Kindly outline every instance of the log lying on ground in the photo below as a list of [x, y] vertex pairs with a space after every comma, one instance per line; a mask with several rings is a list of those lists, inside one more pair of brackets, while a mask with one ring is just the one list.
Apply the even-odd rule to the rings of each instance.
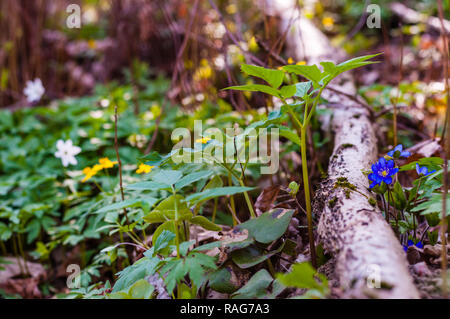
[[[317, 233], [324, 248], [333, 254], [336, 262], [335, 273], [345, 291], [345, 297], [368, 298], [418, 298], [419, 295], [409, 273], [405, 254], [391, 227], [385, 221], [380, 210], [369, 203], [371, 195], [367, 189], [369, 185], [367, 177], [363, 174], [363, 170], [368, 170], [377, 157], [377, 147], [374, 129], [366, 109], [353, 100], [330, 91], [324, 91], [324, 96], [335, 108], [332, 116], [331, 127], [334, 134], [334, 149], [330, 159], [327, 179], [323, 181], [316, 192], [313, 207], [315, 218], [319, 218]], [[275, 0], [270, 3], [281, 18], [282, 31], [289, 29], [286, 42], [291, 55], [299, 59], [307, 58], [309, 64], [318, 63], [325, 60], [338, 62], [344, 55], [332, 47], [326, 37], [307, 19], [298, 15], [298, 11], [289, 5], [290, 0]], [[333, 84], [346, 93], [353, 95], [356, 91], [351, 75], [347, 73], [334, 80]], [[355, 186], [357, 191], [350, 191], [344, 187], [336, 187], [338, 181], [347, 182]]]
[[[397, 15], [402, 18], [404, 22], [413, 24], [418, 23], [424, 23], [436, 31], [441, 32], [442, 30], [441, 24], [439, 18], [431, 16], [427, 16], [416, 11], [410, 8], [399, 2], [392, 2], [389, 6], [392, 11]], [[448, 34], [450, 31], [450, 21], [446, 20], [443, 20], [444, 28]]]

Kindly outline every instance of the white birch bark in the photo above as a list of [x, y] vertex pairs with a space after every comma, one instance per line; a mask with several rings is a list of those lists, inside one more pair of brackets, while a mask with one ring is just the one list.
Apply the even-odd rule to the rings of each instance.
[[[369, 182], [363, 171], [370, 169], [370, 165], [377, 160], [377, 144], [373, 125], [366, 110], [353, 100], [329, 91], [324, 91], [324, 97], [336, 106], [331, 119], [331, 128], [334, 135], [334, 149], [329, 161], [328, 176], [321, 184], [315, 194], [313, 209], [315, 217], [319, 219], [317, 231], [320, 241], [326, 250], [332, 253], [337, 262], [335, 272], [345, 292], [345, 297], [352, 298], [418, 298], [419, 295], [409, 273], [405, 254], [392, 229], [384, 219], [380, 210], [370, 204], [368, 200], [372, 195], [368, 190]], [[267, 11], [281, 16], [281, 32], [284, 32], [291, 22], [287, 36], [286, 43], [291, 56], [299, 60], [307, 58], [309, 64], [318, 63], [325, 60], [337, 62], [341, 62], [346, 55], [331, 46], [326, 36], [319, 31], [309, 20], [301, 16], [289, 0], [268, 0]], [[355, 94], [355, 86], [348, 72], [336, 79], [331, 83], [345, 93]], [[341, 177], [346, 178], [348, 182], [356, 186], [358, 191], [351, 191], [347, 196], [346, 189], [334, 187], [336, 180]], [[362, 68], [359, 72], [365, 72]]]

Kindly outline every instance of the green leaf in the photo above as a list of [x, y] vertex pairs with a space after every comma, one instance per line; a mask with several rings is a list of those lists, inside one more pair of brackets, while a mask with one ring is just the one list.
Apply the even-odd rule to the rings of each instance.
[[308, 95], [308, 91], [310, 90], [311, 86], [311, 82], [309, 81], [305, 82], [300, 82], [296, 84], [295, 83], [296, 88], [296, 92], [294, 96], [298, 97], [303, 98]]
[[254, 84], [247, 84], [249, 85], [233, 86], [225, 88], [225, 90], [231, 89], [234, 90], [247, 91], [260, 92], [268, 94], [277, 97], [279, 97], [280, 93], [280, 91], [271, 87], [266, 85]]
[[288, 139], [299, 146], [301, 146], [301, 142], [299, 137], [295, 131], [287, 127], [281, 125], [277, 125], [277, 126], [279, 129], [279, 135], [284, 137]]
[[[430, 214], [438, 212], [442, 212], [443, 202], [442, 194], [434, 194], [430, 199], [418, 205], [412, 209], [410, 211], [415, 212], [422, 211], [421, 214], [422, 215]], [[447, 199], [446, 208], [447, 206], [446, 216], [450, 216], [450, 194], [448, 194]]]
[[213, 171], [209, 170], [210, 171], [201, 171], [192, 173], [185, 176], [178, 181], [175, 185], [176, 190], [179, 190], [186, 186], [191, 184], [199, 180], [207, 178], [213, 174]]
[[[126, 200], [111, 204], [103, 207], [97, 211], [95, 212], [98, 213], [102, 213], [116, 210], [116, 211], [124, 208], [133, 207], [142, 207], [142, 200], [134, 198], [135, 199], [126, 199]], [[156, 204], [157, 199], [155, 198], [150, 198], [154, 205], [155, 202]], [[149, 199], [148, 197], [145, 199]]]
[[186, 197], [186, 201], [191, 202], [189, 203], [194, 203], [206, 200], [217, 197], [224, 196], [232, 195], [246, 191], [250, 191], [256, 188], [252, 187], [230, 186], [228, 187], [221, 187], [212, 189], [208, 189], [203, 191], [202, 192], [193, 194]]
[[152, 275], [156, 269], [159, 263], [159, 258], [151, 258], [143, 257], [136, 262], [132, 265], [127, 267], [119, 273], [119, 278], [116, 282], [112, 291], [113, 292], [117, 292], [125, 290], [137, 281], [144, 278], [149, 275]]
[[153, 234], [152, 238], [153, 246], [153, 255], [159, 252], [166, 247], [173, 243], [176, 236], [174, 232], [176, 231], [174, 226], [175, 226], [173, 222], [171, 221], [167, 221], [169, 222], [164, 223], [157, 228]]
[[303, 76], [304, 77], [309, 80], [317, 84], [320, 82], [325, 75], [325, 73], [321, 72], [317, 65], [285, 65], [287, 66], [283, 66], [283, 69], [288, 72]]
[[196, 287], [200, 287], [205, 282], [207, 278], [206, 274], [206, 270], [217, 269], [217, 267], [215, 264], [215, 258], [201, 253], [195, 252], [190, 254], [186, 260], [185, 265], [188, 271], [189, 277], [193, 283]]
[[154, 182], [152, 181], [143, 181], [145, 182], [140, 182], [132, 184], [125, 186], [125, 189], [130, 190], [148, 190], [155, 191], [163, 189], [170, 189], [170, 186], [166, 184]]
[[267, 253], [262, 249], [254, 245], [245, 247], [246, 248], [236, 250], [232, 252], [231, 256], [234, 263], [240, 267], [240, 268], [245, 269], [252, 267], [266, 260], [276, 254], [282, 251], [284, 246], [284, 242], [277, 250], [274, 250]]
[[253, 275], [253, 276], [246, 284], [232, 295], [232, 299], [243, 299], [274, 298], [281, 293], [284, 288], [275, 281], [270, 275], [267, 270], [262, 269]]
[[444, 162], [442, 158], [438, 157], [428, 157], [426, 158], [422, 158], [417, 161], [414, 161], [404, 165], [399, 168], [399, 171], [403, 171], [414, 170], [416, 169], [416, 163], [418, 163], [420, 167], [421, 166], [425, 166], [431, 170], [438, 170]]
[[285, 98], [289, 98], [295, 95], [297, 91], [297, 87], [294, 83], [294, 85], [289, 85], [281, 87], [280, 91], [281, 95]]
[[158, 183], [169, 185], [173, 185], [181, 179], [182, 175], [183, 174], [179, 171], [173, 170], [161, 170], [152, 176], [152, 180]]
[[171, 220], [175, 220], [176, 208], [178, 213], [178, 221], [185, 220], [189, 220], [192, 216], [191, 210], [188, 208], [183, 196], [177, 194], [176, 196], [172, 195], [159, 203], [152, 211], [143, 218], [146, 222], [151, 223], [160, 223]]
[[153, 285], [149, 284], [147, 280], [143, 279], [141, 279], [134, 283], [130, 288], [128, 294], [134, 299], [150, 299], [154, 289]]
[[236, 228], [241, 229], [247, 229], [249, 232], [249, 236], [252, 236], [257, 241], [261, 243], [270, 243], [279, 238], [284, 234], [288, 227], [292, 216], [295, 210], [290, 210], [279, 208], [262, 214], [262, 215], [256, 218], [251, 219], [237, 226]]
[[221, 227], [215, 224], [203, 216], [196, 216], [192, 218], [191, 218], [190, 222], [194, 224], [200, 225], [203, 228], [207, 230], [217, 231], [221, 231], [222, 229]]
[[260, 78], [264, 80], [271, 85], [275, 89], [279, 87], [283, 81], [284, 75], [284, 73], [280, 70], [267, 69], [259, 66], [244, 64], [241, 65], [241, 70], [249, 75], [251, 75]]
[[[389, 203], [399, 210], [403, 210], [405, 209], [407, 204], [405, 195], [402, 187], [398, 181], [394, 184], [393, 190], [391, 193], [391, 198], [389, 199]], [[388, 195], [386, 192], [385, 196], [388, 197]]]
[[298, 263], [293, 265], [291, 271], [286, 274], [277, 274], [276, 278], [284, 285], [288, 287], [293, 287], [303, 289], [314, 289], [322, 292], [325, 296], [328, 292], [328, 282], [326, 278], [323, 274], [318, 273], [309, 263], [305, 262], [303, 263]]
[[238, 288], [230, 281], [231, 279], [231, 270], [226, 267], [225, 267], [211, 273], [208, 277], [209, 281], [209, 287], [214, 290], [221, 293], [233, 293]]

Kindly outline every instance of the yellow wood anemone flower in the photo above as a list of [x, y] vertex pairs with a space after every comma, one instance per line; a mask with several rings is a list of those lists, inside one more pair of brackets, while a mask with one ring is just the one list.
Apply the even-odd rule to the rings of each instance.
[[102, 165], [102, 168], [110, 168], [115, 167], [113, 166], [119, 163], [116, 161], [112, 161], [108, 159], [110, 158], [100, 158], [99, 161], [100, 165]]
[[83, 183], [85, 182], [95, 175], [99, 170], [94, 168], [89, 167], [85, 167], [82, 172], [86, 175], [85, 176], [82, 181]]
[[156, 166], [152, 166], [144, 164], [140, 164], [138, 170], [137, 168], [136, 173], [140, 174], [144, 173], [148, 173], [151, 172], [152, 168], [153, 168]]
[[199, 143], [200, 143], [204, 144], [209, 143], [207, 142], [211, 140], [212, 139], [208, 137], [204, 137], [199, 139], [198, 139], [194, 142]]

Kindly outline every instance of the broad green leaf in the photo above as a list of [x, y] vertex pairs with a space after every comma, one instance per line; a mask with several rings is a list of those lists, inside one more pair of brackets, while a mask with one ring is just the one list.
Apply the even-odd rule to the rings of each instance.
[[241, 65], [241, 70], [249, 75], [251, 75], [260, 78], [264, 80], [271, 85], [275, 89], [279, 87], [283, 81], [284, 75], [284, 73], [280, 70], [267, 69], [259, 66], [244, 64]]
[[287, 85], [280, 88], [280, 92], [283, 97], [285, 98], [289, 98], [295, 95], [297, 91], [297, 87], [294, 83], [294, 85]]
[[159, 262], [159, 258], [151, 258], [143, 257], [136, 262], [132, 265], [127, 267], [118, 273], [119, 277], [114, 286], [112, 292], [117, 292], [125, 290], [137, 281], [144, 278], [149, 275], [153, 274]]
[[247, 84], [249, 85], [233, 86], [225, 88], [225, 90], [230, 89], [244, 91], [262, 92], [276, 97], [279, 97], [280, 93], [278, 90], [266, 85], [254, 84]]
[[255, 122], [250, 124], [243, 133], [244, 135], [249, 134], [250, 131], [254, 129], [264, 128], [272, 124], [281, 123], [282, 121], [283, 114], [282, 114], [281, 110], [277, 110], [270, 112], [267, 118], [267, 119]]
[[277, 250], [269, 251], [271, 252], [266, 252], [262, 249], [254, 245], [248, 246], [244, 248], [233, 251], [231, 255], [233, 262], [237, 264], [240, 268], [244, 269], [252, 267], [266, 260], [276, 254], [282, 251], [284, 246], [284, 242]]
[[[111, 211], [118, 210], [125, 208], [134, 207], [141, 207], [144, 205], [143, 204], [142, 200], [134, 198], [135, 199], [126, 199], [126, 200], [111, 204], [103, 207], [97, 211], [95, 212], [98, 213], [102, 213]], [[155, 198], [151, 198], [147, 197], [146, 200], [150, 199], [153, 205], [158, 200]], [[145, 203], [144, 206], [147, 206]]]
[[125, 186], [125, 189], [130, 190], [148, 190], [155, 191], [163, 189], [170, 189], [170, 186], [166, 184], [154, 182], [152, 181], [143, 181], [145, 182], [140, 182], [132, 184]]
[[182, 176], [182, 172], [174, 170], [161, 170], [152, 176], [152, 180], [158, 183], [169, 185], [173, 185], [178, 182], [181, 178]]
[[217, 231], [221, 231], [222, 229], [221, 227], [215, 224], [206, 218], [207, 217], [201, 216], [200, 215], [192, 218], [191, 217], [190, 223], [192, 223], [198, 225], [207, 230]]
[[328, 293], [328, 282], [326, 278], [323, 274], [318, 273], [307, 261], [302, 263], [298, 263], [293, 265], [291, 271], [285, 274], [278, 274], [276, 277], [282, 284], [288, 287], [293, 287], [303, 289], [314, 289], [326, 294]]
[[299, 146], [301, 145], [301, 141], [297, 133], [293, 130], [287, 127], [279, 125], [276, 126], [279, 128], [279, 135], [284, 137], [288, 139]]
[[269, 298], [273, 299], [283, 291], [284, 287], [277, 283], [265, 269], [261, 269], [256, 273], [253, 276], [246, 284], [232, 295], [232, 299], [246, 299]]
[[233, 293], [238, 288], [230, 281], [231, 279], [231, 271], [232, 270], [225, 267], [213, 272], [208, 276], [209, 280], [209, 287], [214, 290], [218, 292], [225, 293]]
[[305, 82], [300, 82], [296, 84], [295, 85], [296, 89], [296, 93], [293, 95], [297, 97], [303, 98], [308, 95], [308, 91], [310, 90], [311, 86], [311, 82], [309, 81]]
[[285, 65], [287, 66], [283, 66], [283, 69], [288, 72], [303, 76], [307, 79], [313, 81], [311, 82], [319, 83], [325, 75], [317, 66], [318, 65]]
[[194, 203], [206, 200], [217, 197], [224, 196], [232, 195], [246, 191], [250, 191], [256, 188], [252, 187], [231, 186], [229, 186], [231, 187], [221, 187], [212, 189], [208, 189], [203, 191], [202, 192], [193, 194], [186, 197], [186, 201], [191, 202], [189, 203]]
[[262, 215], [256, 218], [251, 219], [237, 226], [237, 228], [242, 229], [247, 229], [249, 232], [249, 236], [252, 236], [257, 241], [261, 243], [270, 243], [279, 238], [284, 234], [288, 227], [292, 216], [295, 210], [289, 210], [278, 208], [262, 214]]
[[108, 298], [111, 299], [132, 299], [130, 295], [127, 293], [123, 291], [118, 291], [120, 292], [116, 292], [108, 294]]
[[[175, 226], [173, 222], [169, 221], [164, 223], [157, 228], [153, 234], [152, 238], [153, 246], [153, 253], [157, 253], [172, 243], [176, 236], [175, 233]], [[166, 227], [163, 226], [166, 225]]]
[[191, 184], [201, 179], [207, 178], [213, 174], [213, 171], [209, 170], [210, 171], [201, 171], [192, 173], [187, 175], [182, 178], [175, 184], [175, 189], [179, 190], [186, 186]]
[[393, 190], [389, 199], [388, 198], [388, 193], [385, 194], [386, 199], [388, 199], [388, 202], [396, 208], [400, 210], [404, 210], [406, 208], [406, 204], [407, 204], [405, 195], [402, 187], [398, 181], [394, 184]]
[[128, 293], [133, 299], [150, 299], [154, 290], [154, 287], [148, 281], [144, 279], [140, 279], [131, 286]]
[[[421, 211], [421, 215], [431, 214], [437, 212], [441, 213], [442, 211], [443, 205], [443, 201], [442, 194], [434, 194], [430, 199], [418, 205], [412, 209], [411, 210], [412, 212], [416, 212]], [[450, 194], [448, 194], [447, 199], [446, 208], [447, 206], [446, 216], [450, 216]]]
[[161, 202], [148, 214], [143, 218], [146, 222], [151, 223], [161, 223], [167, 221], [176, 219], [176, 211], [178, 215], [178, 221], [185, 220], [189, 220], [192, 216], [191, 210], [188, 208], [183, 196], [177, 194], [176, 196], [172, 195]]
[[425, 157], [427, 158], [422, 158], [417, 161], [414, 161], [404, 165], [399, 168], [399, 171], [415, 170], [416, 168], [416, 163], [418, 163], [420, 167], [421, 166], [425, 166], [431, 170], [435, 170], [439, 169], [444, 162], [442, 158], [438, 157]]

